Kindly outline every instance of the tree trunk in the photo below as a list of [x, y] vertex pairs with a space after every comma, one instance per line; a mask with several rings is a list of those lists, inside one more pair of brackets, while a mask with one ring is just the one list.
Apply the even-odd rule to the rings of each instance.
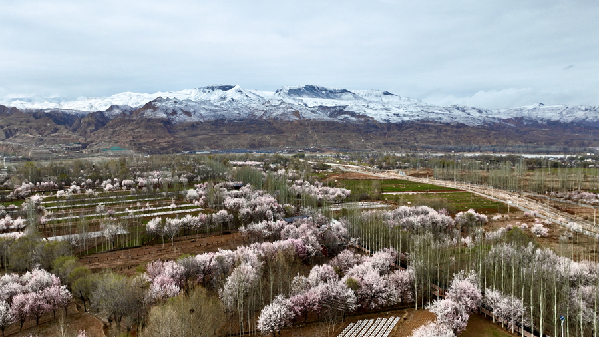
[[86, 306], [86, 302], [84, 297], [80, 292], [80, 297], [84, 305], [84, 312], [87, 312]]

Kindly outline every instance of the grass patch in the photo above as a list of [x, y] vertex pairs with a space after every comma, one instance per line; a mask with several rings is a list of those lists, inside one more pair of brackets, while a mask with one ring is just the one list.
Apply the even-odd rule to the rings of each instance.
[[385, 197], [390, 201], [394, 201], [401, 205], [405, 205], [409, 203], [412, 205], [426, 205], [435, 208], [445, 208], [452, 213], [473, 209], [478, 212], [487, 214], [500, 213], [506, 213], [508, 210], [505, 203], [495, 201], [484, 198], [469, 192], [445, 192], [443, 193], [426, 193], [411, 195], [386, 195]]
[[[352, 194], [349, 201], [364, 200], [382, 200], [393, 201], [401, 205], [424, 205], [439, 209], [444, 208], [454, 214], [461, 211], [465, 211], [472, 209], [480, 213], [490, 214], [499, 213], [506, 213], [508, 209], [505, 203], [494, 201], [468, 192], [457, 190], [453, 188], [423, 183], [414, 182], [400, 179], [386, 179], [382, 180], [340, 180], [337, 185], [351, 190]], [[381, 194], [387, 192], [421, 192], [416, 194]]]
[[394, 179], [392, 180], [382, 180], [381, 182], [382, 192], [416, 192], [439, 191], [456, 191], [456, 189], [448, 187], [410, 181], [406, 180]]
[[352, 194], [349, 201], [368, 200], [373, 200], [382, 199], [383, 193], [394, 192], [434, 192], [457, 191], [456, 189], [432, 184], [421, 183], [398, 179], [344, 179], [339, 181], [335, 184], [337, 187], [341, 187], [352, 190]]
[[24, 201], [25, 200], [13, 200], [11, 201], [4, 201], [0, 202], [0, 205], [4, 205], [2, 206], [7, 207], [12, 204], [20, 208]]
[[377, 190], [382, 193], [389, 192], [416, 192], [439, 191], [454, 191], [457, 189], [441, 186], [398, 179], [387, 179], [379, 180], [373, 179], [375, 180], [339, 180], [339, 186], [352, 190]]

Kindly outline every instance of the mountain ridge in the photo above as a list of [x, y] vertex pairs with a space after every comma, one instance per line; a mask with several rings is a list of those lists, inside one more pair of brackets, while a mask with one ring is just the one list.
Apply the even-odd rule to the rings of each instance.
[[240, 120], [245, 119], [305, 120], [353, 122], [375, 121], [379, 123], [399, 123], [417, 121], [423, 121], [445, 123], [460, 123], [472, 126], [499, 123], [516, 118], [543, 123], [548, 121], [599, 125], [599, 107], [578, 105], [555, 105], [547, 106], [542, 103], [528, 106], [494, 110], [456, 105], [446, 106], [439, 106], [426, 103], [420, 100], [405, 97], [381, 90], [353, 90], [330, 88], [315, 85], [285, 86], [273, 92], [244, 89], [237, 85], [211, 85], [204, 87], [176, 91], [158, 92], [152, 94], [125, 92], [106, 97], [84, 98], [69, 101], [56, 98], [42, 102], [31, 100], [12, 99], [0, 101], [4, 105], [14, 107], [27, 112], [56, 112], [79, 115], [85, 115], [92, 112], [103, 111], [108, 118], [114, 118], [122, 114], [147, 118], [167, 118], [171, 123], [199, 122], [220, 119]]
[[121, 93], [105, 98], [82, 99], [69, 102], [56, 100], [42, 104], [38, 102], [12, 101], [17, 107], [0, 105], [0, 151], [7, 153], [30, 153], [34, 149], [47, 148], [60, 149], [71, 143], [81, 143], [93, 151], [118, 146], [142, 153], [166, 153], [184, 151], [223, 149], [253, 149], [297, 147], [318, 147], [371, 150], [429, 149], [434, 148], [490, 146], [509, 147], [515, 146], [563, 148], [599, 147], [599, 108], [591, 106], [544, 105], [538, 104], [509, 109], [491, 110], [456, 105], [445, 107], [428, 104], [419, 100], [396, 95], [387, 91], [334, 89], [312, 85], [284, 87], [274, 92], [247, 90], [235, 85], [213, 85], [207, 87], [151, 94]]

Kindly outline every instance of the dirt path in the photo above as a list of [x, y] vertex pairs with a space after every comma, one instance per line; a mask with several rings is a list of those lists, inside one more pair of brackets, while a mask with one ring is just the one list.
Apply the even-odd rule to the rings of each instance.
[[565, 227], [569, 222], [576, 222], [582, 226], [584, 234], [593, 235], [599, 234], [599, 228], [594, 226], [593, 222], [557, 209], [523, 194], [497, 189], [482, 185], [476, 185], [453, 182], [428, 178], [420, 178], [412, 176], [402, 175], [392, 171], [386, 171], [374, 173], [360, 170], [353, 166], [349, 167], [345, 167], [341, 165], [335, 165], [348, 172], [352, 172], [357, 174], [370, 175], [374, 177], [389, 179], [402, 179], [421, 183], [425, 183], [454, 188], [466, 191], [484, 197], [509, 204], [511, 207], [515, 207], [525, 211], [534, 211], [553, 222]]
[[190, 238], [179, 241], [175, 241], [173, 246], [170, 242], [165, 242], [164, 246], [161, 244], [133, 248], [95, 254], [80, 258], [79, 262], [89, 267], [94, 272], [106, 269], [111, 269], [116, 272], [131, 276], [135, 274], [138, 266], [158, 259], [165, 260], [172, 260], [177, 258], [184, 254], [190, 254], [194, 255], [206, 252], [214, 252], [220, 249], [234, 249], [243, 243], [241, 234], [236, 233], [200, 238]]

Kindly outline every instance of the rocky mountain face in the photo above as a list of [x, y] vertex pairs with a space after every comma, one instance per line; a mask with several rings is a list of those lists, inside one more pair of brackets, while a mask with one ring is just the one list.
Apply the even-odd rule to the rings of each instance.
[[314, 146], [356, 149], [399, 149], [449, 145], [510, 145], [519, 144], [561, 146], [599, 146], [599, 108], [590, 106], [538, 105], [510, 109], [490, 110], [459, 106], [442, 107], [399, 96], [386, 91], [333, 89], [310, 85], [282, 88], [274, 92], [250, 90], [231, 85], [221, 85], [171, 92], [160, 92], [152, 94], [123, 93], [103, 98], [82, 98], [72, 101], [57, 99], [39, 101], [12, 99], [0, 106], [0, 147], [16, 146], [33, 147], [44, 144], [89, 143], [91, 147], [109, 144], [144, 152], [175, 152], [185, 150], [243, 148], [247, 149]]

